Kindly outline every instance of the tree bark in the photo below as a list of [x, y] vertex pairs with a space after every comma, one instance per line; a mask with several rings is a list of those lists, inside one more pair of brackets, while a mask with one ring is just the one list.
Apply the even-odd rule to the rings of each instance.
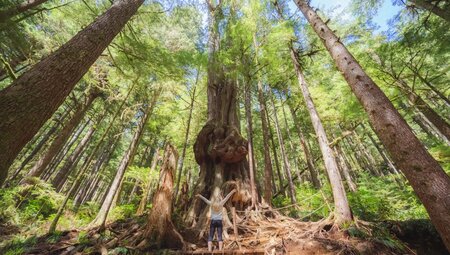
[[444, 101], [447, 107], [450, 107], [450, 99], [447, 97], [432, 84], [427, 78], [422, 76], [420, 73], [420, 71], [410, 65], [408, 65], [408, 69], [409, 69], [413, 72], [415, 76], [419, 78], [422, 83], [426, 85], [429, 88], [438, 96]]
[[272, 96], [270, 96], [270, 100], [274, 111], [274, 117], [275, 127], [280, 147], [280, 152], [283, 159], [285, 172], [286, 174], [289, 186], [289, 193], [291, 201], [292, 205], [293, 204], [297, 203], [296, 199], [295, 188], [292, 177], [290, 164], [285, 149], [284, 140], [282, 136], [281, 131], [278, 120], [277, 114], [277, 110], [275, 106], [274, 100]]
[[348, 166], [345, 161], [342, 155], [344, 153], [341, 149], [339, 145], [336, 145], [333, 147], [336, 159], [339, 164], [341, 171], [344, 176], [345, 180], [347, 183], [348, 187], [351, 192], [355, 192], [357, 190], [357, 186], [356, 185], [352, 179]]
[[301, 164], [298, 156], [294, 147], [293, 141], [290, 130], [288, 122], [288, 118], [285, 109], [285, 105], [286, 101], [284, 102], [283, 103], [280, 97], [280, 99], [282, 112], [288, 141], [287, 141], [289, 145], [291, 157], [293, 157], [294, 165], [296, 174], [297, 174], [299, 182], [301, 182], [302, 181], [300, 173], [300, 168]]
[[91, 224], [94, 225], [100, 225], [102, 229], [105, 227], [106, 219], [116, 194], [122, 181], [125, 171], [130, 163], [132, 162], [134, 156], [145, 126], [152, 111], [159, 95], [160, 91], [156, 91], [151, 102], [146, 104], [144, 109], [139, 111], [142, 112], [142, 116], [138, 126], [137, 127], [131, 142], [128, 149], [122, 159], [120, 163], [113, 181], [110, 187], [107, 195], [97, 216]]
[[4, 22], [12, 18], [17, 15], [27, 11], [44, 3], [48, 1], [49, 0], [25, 0], [25, 1], [21, 3], [6, 9], [0, 10], [0, 23]]
[[[70, 135], [79, 124], [82, 120], [84, 116], [94, 101], [99, 95], [96, 91], [89, 93], [84, 102], [79, 105], [76, 110], [69, 122], [65, 124], [65, 125], [49, 147], [45, 154], [41, 157], [39, 159], [35, 164], [28, 174], [26, 178], [33, 177], [39, 177], [50, 163], [57, 153], [61, 150], [65, 143], [68, 139]], [[25, 177], [22, 182], [27, 181]]]
[[[233, 202], [238, 202], [243, 210], [251, 204], [251, 192], [249, 176], [249, 166], [246, 158], [248, 145], [246, 140], [241, 136], [237, 111], [236, 81], [226, 75], [228, 68], [219, 62], [218, 55], [220, 41], [219, 32], [219, 27], [221, 8], [221, 0], [217, 5], [213, 5], [212, 1], [208, 1], [209, 19], [209, 29], [207, 79], [207, 121], [197, 136], [194, 146], [195, 161], [200, 165], [200, 176], [193, 194], [201, 193], [204, 197], [213, 198], [219, 198], [222, 192], [228, 192], [234, 185], [238, 191], [233, 198]], [[204, 234], [207, 227], [207, 219], [206, 215], [209, 210], [205, 203], [195, 199], [188, 211], [185, 220], [187, 224], [191, 224], [200, 237]], [[227, 228], [231, 226], [228, 218], [225, 213], [224, 235], [227, 235]], [[201, 218], [199, 222], [195, 222], [197, 218]]]
[[411, 129], [386, 96], [365, 72], [356, 60], [340, 41], [339, 39], [304, 0], [296, 0], [295, 2], [321, 39], [334, 60], [338, 68], [345, 78], [356, 96], [363, 106], [376, 133], [408, 180], [427, 210], [431, 220], [441, 236], [446, 246], [450, 251], [450, 213], [450, 182], [450, 178], [443, 170], [439, 164], [428, 152], [413, 133]]
[[194, 87], [192, 91], [190, 106], [189, 114], [188, 118], [186, 131], [181, 160], [178, 172], [177, 181], [175, 189], [175, 201], [176, 201], [178, 197], [178, 193], [183, 167], [184, 162], [185, 158], [188, 141], [191, 123], [193, 111], [194, 106], [196, 89], [199, 77], [199, 70], [197, 70], [196, 80], [195, 83]]
[[310, 173], [312, 183], [315, 188], [318, 189], [322, 186], [318, 177], [318, 173], [315, 167], [313, 157], [310, 151], [309, 145], [306, 143], [306, 139], [304, 135], [304, 133], [301, 127], [294, 110], [290, 104], [288, 104], [295, 126], [296, 126], [296, 130], [300, 140], [300, 144], [302, 148], [305, 158], [306, 163], [307, 161], [307, 166]]
[[42, 148], [50, 138], [57, 130], [60, 123], [58, 120], [46, 133], [28, 156], [24, 159], [18, 169], [16, 169], [14, 173], [10, 178], [11, 181], [15, 179], [22, 170], [36, 155]]
[[172, 215], [172, 198], [174, 182], [173, 178], [176, 172], [178, 156], [178, 153], [172, 145], [168, 144], [166, 147], [160, 173], [160, 184], [158, 189], [153, 198], [153, 206], [149, 215], [146, 227], [145, 236], [146, 238], [145, 243], [156, 244], [157, 249], [165, 248], [174, 249], [184, 249], [184, 242], [183, 238], [176, 229], [171, 219]]
[[396, 79], [396, 82], [401, 90], [404, 92], [408, 99], [409, 104], [414, 107], [423, 114], [428, 121], [434, 126], [437, 132], [444, 136], [446, 141], [450, 141], [450, 125], [438, 114], [418, 95], [408, 86], [405, 80], [401, 79]]
[[50, 117], [62, 103], [66, 97], [81, 78], [128, 21], [135, 13], [144, 0], [121, 0], [115, 2], [109, 9], [92, 23], [81, 31], [59, 49], [35, 65], [6, 88], [0, 91], [0, 120], [0, 151], [9, 152], [0, 154], [0, 186], [6, 178], [8, 169], [20, 151]]
[[244, 103], [247, 126], [247, 128], [248, 154], [249, 167], [250, 179], [251, 201], [251, 208], [255, 208], [257, 200], [257, 195], [255, 183], [255, 170], [256, 172], [255, 161], [253, 143], [253, 128], [251, 108], [251, 93], [250, 80], [246, 82], [244, 90], [244, 99], [245, 97]]
[[266, 110], [264, 94], [261, 80], [258, 80], [258, 98], [260, 110], [260, 115], [262, 126], [264, 153], [264, 198], [267, 204], [271, 205], [272, 195], [272, 186], [273, 174], [272, 163], [270, 153], [270, 148], [269, 141], [270, 139], [268, 121], [266, 115], [267, 115]]
[[[274, 157], [275, 164], [277, 172], [279, 187], [279, 191], [283, 192], [284, 193], [283, 179], [282, 170], [280, 170], [280, 164], [278, 158], [277, 150], [274, 137], [273, 130], [270, 123], [270, 119], [268, 111], [266, 111], [266, 115], [268, 127], [271, 143], [272, 146], [271, 146]], [[265, 109], [267, 109], [267, 105], [265, 101], [264, 102], [265, 106], [264, 104]]]
[[290, 44], [290, 50], [291, 56], [298, 79], [299, 86], [306, 104], [318, 141], [331, 186], [335, 208], [335, 215], [336, 223], [339, 224], [352, 221], [352, 215], [346, 194], [336, 160], [330, 147], [328, 139], [320, 118], [310, 94], [306, 81], [299, 62], [299, 57]]
[[92, 125], [83, 138], [69, 157], [64, 164], [55, 177], [52, 181], [52, 184], [55, 189], [59, 190], [61, 187], [64, 181], [68, 176], [69, 175], [71, 170], [76, 166], [75, 162], [78, 162], [77, 158], [78, 159], [85, 148], [87, 144], [90, 140], [95, 131], [95, 127], [93, 126]]
[[[423, 0], [408, 0], [410, 1], [416, 6], [423, 9], [427, 10], [433, 13], [448, 22], [450, 22], [450, 9], [448, 6], [444, 6], [444, 8], [440, 8], [437, 4], [433, 4], [431, 1]], [[439, 2], [441, 1], [436, 1]]]

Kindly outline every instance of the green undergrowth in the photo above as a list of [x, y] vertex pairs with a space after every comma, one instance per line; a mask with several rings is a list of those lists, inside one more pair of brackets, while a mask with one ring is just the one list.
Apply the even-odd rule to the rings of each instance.
[[[383, 177], [374, 177], [367, 174], [362, 174], [356, 181], [357, 187], [357, 191], [347, 193], [350, 206], [355, 217], [367, 221], [375, 222], [387, 220], [401, 221], [415, 219], [427, 219], [428, 217], [425, 209], [413, 191], [411, 187], [407, 185], [401, 188], [392, 175]], [[281, 211], [293, 217], [308, 221], [315, 221], [327, 217], [333, 209], [333, 198], [329, 184], [325, 184], [319, 191], [315, 189], [308, 183], [296, 186], [296, 196], [298, 207], [289, 206], [291, 203], [290, 198], [286, 196], [279, 196], [274, 199], [273, 203], [276, 208], [288, 207]], [[401, 178], [399, 175], [395, 177]]]

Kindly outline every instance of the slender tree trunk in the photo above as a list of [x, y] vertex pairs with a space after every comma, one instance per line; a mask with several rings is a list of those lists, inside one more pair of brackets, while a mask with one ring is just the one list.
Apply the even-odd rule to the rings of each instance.
[[290, 153], [293, 158], [294, 163], [295, 167], [295, 171], [298, 177], [298, 181], [301, 182], [302, 182], [302, 177], [300, 173], [300, 168], [301, 164], [300, 161], [299, 156], [297, 156], [296, 150], [295, 150], [289, 126], [287, 116], [284, 105], [286, 102], [286, 101], [283, 103], [280, 97], [282, 111], [285, 127], [286, 132], [288, 140], [289, 147], [290, 149]]
[[[279, 191], [284, 193], [283, 178], [282, 172], [278, 158], [277, 150], [275, 141], [272, 127], [271, 126], [270, 119], [268, 111], [266, 111], [266, 115], [268, 127], [271, 143], [272, 150], [274, 157], [275, 164], [277, 172], [278, 179], [279, 185]], [[267, 109], [267, 105], [265, 101], [264, 100], [264, 105], [265, 109]]]
[[365, 128], [364, 124], [361, 124], [364, 130], [368, 136], [372, 143], [375, 147], [383, 159], [385, 163], [388, 167], [389, 168], [391, 173], [395, 174], [399, 174], [398, 170], [396, 168], [392, 162], [389, 158], [389, 157], [384, 150], [378, 143], [369, 131]]
[[[258, 76], [257, 86], [259, 107], [260, 109], [260, 115], [262, 127], [263, 140], [264, 152], [264, 199], [266, 203], [270, 206], [272, 205], [272, 191], [275, 187], [275, 183], [272, 166], [272, 162], [270, 154], [270, 150], [269, 139], [270, 139], [268, 122], [267, 115], [266, 105], [261, 77]], [[255, 50], [255, 60], [257, 65], [259, 64], [258, 57], [259, 47], [257, 41], [257, 37], [256, 32], [253, 36], [253, 42]], [[273, 186], [271, 185], [273, 181]]]
[[25, 1], [21, 3], [6, 9], [0, 10], [0, 23], [4, 22], [12, 18], [17, 15], [25, 12], [35, 7], [48, 1], [49, 0], [25, 0]]
[[247, 133], [248, 149], [249, 171], [250, 175], [251, 203], [251, 209], [256, 207], [257, 198], [255, 182], [255, 163], [253, 143], [253, 127], [252, 123], [251, 102], [251, 92], [250, 81], [247, 81], [245, 85], [244, 92], [244, 98], [245, 98], [244, 102], [245, 112], [247, 124]]
[[270, 153], [270, 147], [269, 142], [270, 138], [269, 129], [266, 110], [264, 94], [261, 80], [258, 80], [258, 98], [260, 110], [260, 115], [262, 126], [264, 153], [264, 198], [267, 204], [271, 205], [272, 195], [272, 180], [275, 186], [273, 173], [272, 164]]
[[78, 188], [83, 180], [85, 172], [88, 169], [86, 168], [82, 170], [80, 170], [75, 179], [65, 198], [52, 222], [50, 227], [48, 233], [52, 233], [55, 232], [58, 222], [63, 213], [69, 199], [75, 192]]
[[121, 0], [114, 3], [108, 10], [56, 51], [35, 65], [6, 88], [0, 91], [0, 120], [0, 151], [9, 153], [0, 153], [0, 186], [6, 178], [8, 169], [20, 151], [50, 117], [62, 103], [66, 97], [81, 78], [128, 21], [135, 13], [144, 0]]
[[83, 151], [84, 151], [87, 144], [90, 140], [93, 135], [95, 130], [95, 126], [91, 126], [90, 128], [70, 156], [66, 161], [55, 177], [52, 181], [52, 185], [57, 189], [61, 187], [63, 182], [68, 176], [69, 175], [71, 170], [76, 166], [75, 162], [78, 162], [77, 158], [78, 159]]
[[424, 115], [427, 120], [435, 127], [437, 132], [438, 132], [445, 137], [446, 141], [450, 141], [450, 125], [438, 114], [418, 95], [411, 89], [403, 79], [395, 79], [400, 88], [406, 95], [408, 99], [408, 102]]
[[439, 164], [428, 152], [413, 133], [411, 129], [386, 96], [364, 71], [358, 63], [333, 32], [304, 0], [294, 1], [313, 27], [315, 31], [319, 36], [335, 61], [338, 69], [342, 73], [358, 99], [362, 104], [376, 133], [389, 152], [397, 166], [403, 171], [406, 177], [427, 210], [431, 220], [445, 243], [446, 247], [450, 250], [450, 216], [450, 186], [450, 178], [443, 170]]
[[86, 121], [85, 124], [81, 125], [72, 135], [68, 142], [56, 155], [49, 165], [45, 170], [41, 176], [41, 180], [48, 181], [53, 173], [55, 172], [57, 168], [66, 156], [70, 151], [75, 143], [76, 143], [78, 139], [90, 122], [91, 121]]
[[70, 135], [79, 124], [82, 120], [87, 111], [90, 107], [94, 101], [99, 95], [97, 92], [91, 92], [86, 98], [84, 102], [78, 106], [74, 114], [70, 120], [63, 128], [55, 139], [52, 143], [47, 151], [36, 163], [30, 171], [26, 177], [39, 177], [50, 163], [51, 161], [62, 148], [70, 136]]
[[272, 96], [270, 96], [270, 100], [274, 111], [274, 115], [275, 128], [277, 133], [278, 141], [279, 139], [280, 152], [283, 159], [284, 165], [284, 167], [286, 174], [289, 186], [289, 193], [291, 201], [292, 205], [293, 204], [297, 203], [295, 193], [295, 188], [292, 177], [290, 164], [285, 149], [284, 140], [282, 136], [281, 131], [278, 120], [277, 114], [277, 110]]
[[440, 91], [429, 81], [424, 77], [421, 75], [419, 71], [409, 66], [407, 67], [413, 72], [415, 76], [419, 78], [420, 80], [424, 84], [429, 88], [438, 96], [444, 101], [447, 107], [450, 107], [450, 99], [447, 97]]
[[[450, 9], [448, 6], [448, 5], [443, 8], [441, 8], [435, 4], [430, 1], [424, 0], [408, 0], [410, 1], [416, 6], [423, 9], [427, 10], [433, 13], [448, 22], [450, 22]], [[436, 1], [439, 2], [441, 1]]]
[[343, 155], [344, 152], [343, 152], [338, 144], [333, 147], [336, 159], [340, 167], [342, 173], [347, 183], [348, 187], [351, 192], [355, 192], [357, 190], [357, 186], [356, 185], [352, 179], [348, 166], [345, 161], [342, 155]]
[[309, 113], [319, 144], [320, 150], [321, 150], [325, 166], [329, 179], [334, 199], [336, 223], [339, 224], [346, 222], [352, 221], [352, 215], [340, 174], [336, 160], [330, 147], [328, 139], [320, 118], [309, 92], [306, 81], [299, 62], [298, 55], [290, 44], [290, 50], [291, 56], [298, 79], [299, 85]]
[[100, 225], [102, 229], [105, 227], [106, 219], [116, 194], [122, 181], [125, 171], [130, 163], [132, 162], [136, 149], [138, 145], [144, 129], [145, 124], [146, 124], [151, 113], [155, 105], [160, 92], [158, 90], [153, 97], [152, 102], [147, 104], [142, 111], [142, 115], [141, 120], [138, 125], [128, 149], [122, 159], [120, 163], [113, 181], [109, 189], [108, 193], [96, 218], [92, 223], [92, 225]]
[[348, 143], [353, 152], [353, 153], [357, 159], [358, 163], [361, 165], [364, 170], [368, 171], [374, 176], [380, 176], [380, 175], [375, 169], [368, 161], [364, 154], [360, 145], [352, 139], [356, 139], [357, 138], [348, 137], [348, 136], [344, 138]]
[[353, 131], [353, 137], [355, 138], [356, 142], [357, 145], [359, 149], [363, 154], [372, 170], [378, 176], [382, 176], [384, 175], [382, 171], [378, 168], [378, 165], [372, 155], [363, 142], [361, 138], [358, 133], [354, 130]]
[[19, 167], [10, 178], [10, 180], [14, 180], [19, 174], [22, 170], [34, 157], [42, 148], [50, 138], [57, 130], [60, 122], [56, 122], [48, 131], [34, 148], [32, 152], [24, 159]]
[[309, 145], [307, 144], [306, 139], [304, 135], [304, 133], [301, 127], [294, 110], [290, 104], [288, 104], [292, 117], [294, 121], [294, 125], [296, 126], [296, 130], [300, 140], [300, 144], [302, 148], [305, 158], [306, 163], [307, 161], [307, 166], [310, 173], [312, 183], [315, 188], [318, 189], [322, 186], [318, 177], [318, 173], [314, 164], [314, 160], [312, 155], [310, 151]]
[[191, 123], [194, 105], [195, 99], [196, 88], [199, 77], [199, 71], [197, 70], [196, 80], [195, 83], [194, 87], [192, 91], [190, 106], [189, 114], [187, 124], [184, 143], [183, 147], [181, 160], [178, 172], [177, 181], [175, 189], [175, 198], [174, 200], [176, 201], [178, 197], [178, 193], [181, 177], [182, 172], [183, 170], [183, 166], [185, 158], [188, 141]]

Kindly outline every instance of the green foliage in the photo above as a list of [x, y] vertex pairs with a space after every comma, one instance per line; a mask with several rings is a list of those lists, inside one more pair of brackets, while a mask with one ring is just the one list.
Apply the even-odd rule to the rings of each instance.
[[354, 215], [361, 219], [369, 221], [396, 220], [419, 219], [428, 218], [427, 214], [423, 206], [415, 195], [411, 187], [400, 188], [396, 182], [392, 178], [378, 177], [370, 176], [366, 174], [361, 176], [358, 180], [358, 189], [356, 192], [347, 194]]
[[58, 207], [62, 202], [64, 198], [61, 194], [57, 193], [50, 184], [38, 179], [34, 179], [32, 185], [22, 186], [17, 186], [13, 188], [4, 189], [0, 190], [0, 217], [2, 221], [9, 222], [16, 224], [26, 224], [30, 222], [37, 222], [48, 219], [51, 214], [56, 213]]
[[130, 218], [134, 216], [136, 212], [137, 208], [138, 205], [134, 204], [123, 204], [125, 205], [120, 205], [113, 208], [109, 214], [108, 219], [113, 220], [117, 220]]

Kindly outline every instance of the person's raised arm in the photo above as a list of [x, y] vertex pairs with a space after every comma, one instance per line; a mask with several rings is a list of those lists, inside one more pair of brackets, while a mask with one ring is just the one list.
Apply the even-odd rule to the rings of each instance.
[[223, 206], [228, 200], [228, 199], [238, 190], [234, 189], [221, 201], [221, 205]]
[[211, 201], [199, 194], [197, 194], [196, 197], [198, 197], [203, 200], [206, 204], [211, 205]]

